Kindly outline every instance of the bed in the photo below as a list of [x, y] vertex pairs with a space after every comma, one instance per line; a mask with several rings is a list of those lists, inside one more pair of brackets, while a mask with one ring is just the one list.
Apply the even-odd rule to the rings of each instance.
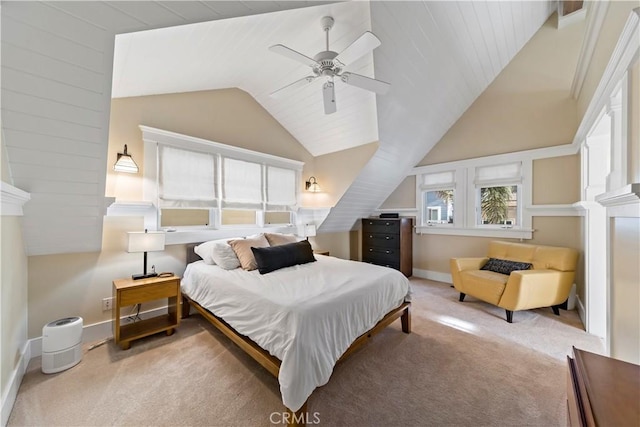
[[317, 261], [285, 268], [262, 275], [258, 270], [248, 271], [241, 269], [225, 270], [215, 265], [207, 265], [193, 251], [194, 245], [188, 245], [187, 266], [182, 281], [183, 317], [188, 316], [190, 307], [194, 308], [277, 378], [285, 407], [294, 414], [291, 420], [300, 419], [296, 416], [306, 411], [306, 401], [315, 388], [327, 383], [336, 364], [358, 348], [377, 332], [401, 316], [403, 332], [410, 333], [410, 286], [407, 278], [398, 271], [383, 267], [321, 255], [314, 255]]

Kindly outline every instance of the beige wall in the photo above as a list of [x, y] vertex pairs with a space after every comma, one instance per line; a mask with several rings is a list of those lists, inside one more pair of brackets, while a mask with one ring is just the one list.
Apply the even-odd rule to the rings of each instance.
[[532, 201], [534, 205], [539, 204], [543, 205], [548, 204], [569, 204], [574, 203], [580, 200], [580, 178], [581, 174], [580, 163], [580, 156], [578, 155], [533, 160], [533, 176], [534, 182], [533, 186]]
[[611, 308], [611, 356], [631, 363], [640, 364], [640, 271], [638, 267], [640, 260], [640, 218], [619, 218], [612, 218], [611, 255], [611, 279], [610, 290]]
[[22, 238], [22, 221], [20, 216], [0, 216], [0, 326], [0, 353], [1, 357], [0, 378], [0, 396], [5, 397], [12, 375], [17, 368], [20, 357], [27, 340], [27, 259]]
[[589, 104], [600, 81], [624, 26], [631, 11], [640, 6], [637, 0], [630, 1], [614, 0], [609, 2], [606, 16], [592, 55], [591, 59], [578, 100], [578, 111], [579, 117], [583, 116]]
[[494, 80], [419, 164], [426, 165], [571, 143], [579, 123], [576, 104], [569, 93], [583, 36], [584, 23], [575, 24], [559, 30], [553, 26], [553, 16], [532, 38]]
[[[218, 90], [112, 99], [110, 124], [106, 188], [106, 196], [126, 200], [142, 200], [143, 143], [139, 124], [144, 125], [291, 159], [305, 162], [303, 177], [313, 173], [313, 158], [310, 153], [250, 96], [244, 91], [237, 89]], [[113, 172], [113, 168], [118, 152], [122, 152], [124, 144], [128, 144], [128, 150], [141, 169], [140, 173], [133, 175]]]
[[[305, 206], [325, 207], [334, 206], [344, 194], [364, 166], [376, 152], [378, 148], [378, 142], [371, 143], [341, 151], [319, 156], [315, 158], [315, 171], [314, 175], [322, 189], [322, 193], [307, 193], [303, 194], [303, 202]], [[304, 176], [305, 180], [310, 177]]]
[[385, 201], [380, 207], [382, 209], [407, 209], [416, 208], [416, 175], [407, 176], [403, 181]]

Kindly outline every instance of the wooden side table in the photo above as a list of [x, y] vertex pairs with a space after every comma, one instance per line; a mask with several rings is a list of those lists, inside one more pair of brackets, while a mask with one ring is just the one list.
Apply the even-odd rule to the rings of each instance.
[[[179, 302], [180, 292], [180, 278], [176, 276], [169, 277], [158, 277], [136, 280], [130, 278], [113, 280], [113, 291], [114, 303], [112, 311], [115, 343], [121, 346], [125, 350], [130, 348], [131, 341], [153, 334], [165, 331], [167, 335], [172, 335], [180, 320], [180, 306]], [[168, 314], [157, 316], [125, 325], [121, 325], [121, 308], [164, 298], [168, 299]]]
[[313, 250], [314, 254], [324, 255], [328, 256], [330, 255], [330, 251], [326, 250]]

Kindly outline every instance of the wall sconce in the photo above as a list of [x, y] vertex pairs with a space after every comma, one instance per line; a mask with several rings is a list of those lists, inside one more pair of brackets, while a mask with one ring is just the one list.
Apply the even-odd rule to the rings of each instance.
[[318, 192], [322, 191], [314, 176], [311, 176], [308, 181], [307, 180], [305, 184], [305, 188], [307, 191], [314, 192]]
[[117, 160], [114, 166], [114, 171], [119, 172], [134, 173], [138, 173], [139, 169], [137, 165], [130, 155], [127, 152], [127, 146], [125, 143], [124, 148], [124, 153], [117, 153]]

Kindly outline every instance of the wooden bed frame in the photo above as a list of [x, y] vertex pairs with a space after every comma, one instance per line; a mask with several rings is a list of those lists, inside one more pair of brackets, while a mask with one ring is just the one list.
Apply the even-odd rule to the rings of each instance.
[[[206, 319], [275, 377], [278, 378], [281, 361], [262, 348], [249, 338], [235, 331], [228, 323], [216, 316], [186, 295], [182, 294], [182, 318], [187, 318], [190, 314], [191, 305]], [[409, 334], [411, 330], [410, 302], [404, 302], [403, 304], [387, 313], [374, 327], [357, 338], [338, 360], [336, 364], [344, 360], [367, 342], [372, 337], [400, 317], [403, 332]], [[305, 425], [307, 409], [307, 401], [295, 414], [287, 408], [286, 409], [289, 414], [288, 420], [290, 426], [301, 426]], [[188, 244], [187, 249], [187, 264], [202, 259], [192, 250], [198, 244]]]

